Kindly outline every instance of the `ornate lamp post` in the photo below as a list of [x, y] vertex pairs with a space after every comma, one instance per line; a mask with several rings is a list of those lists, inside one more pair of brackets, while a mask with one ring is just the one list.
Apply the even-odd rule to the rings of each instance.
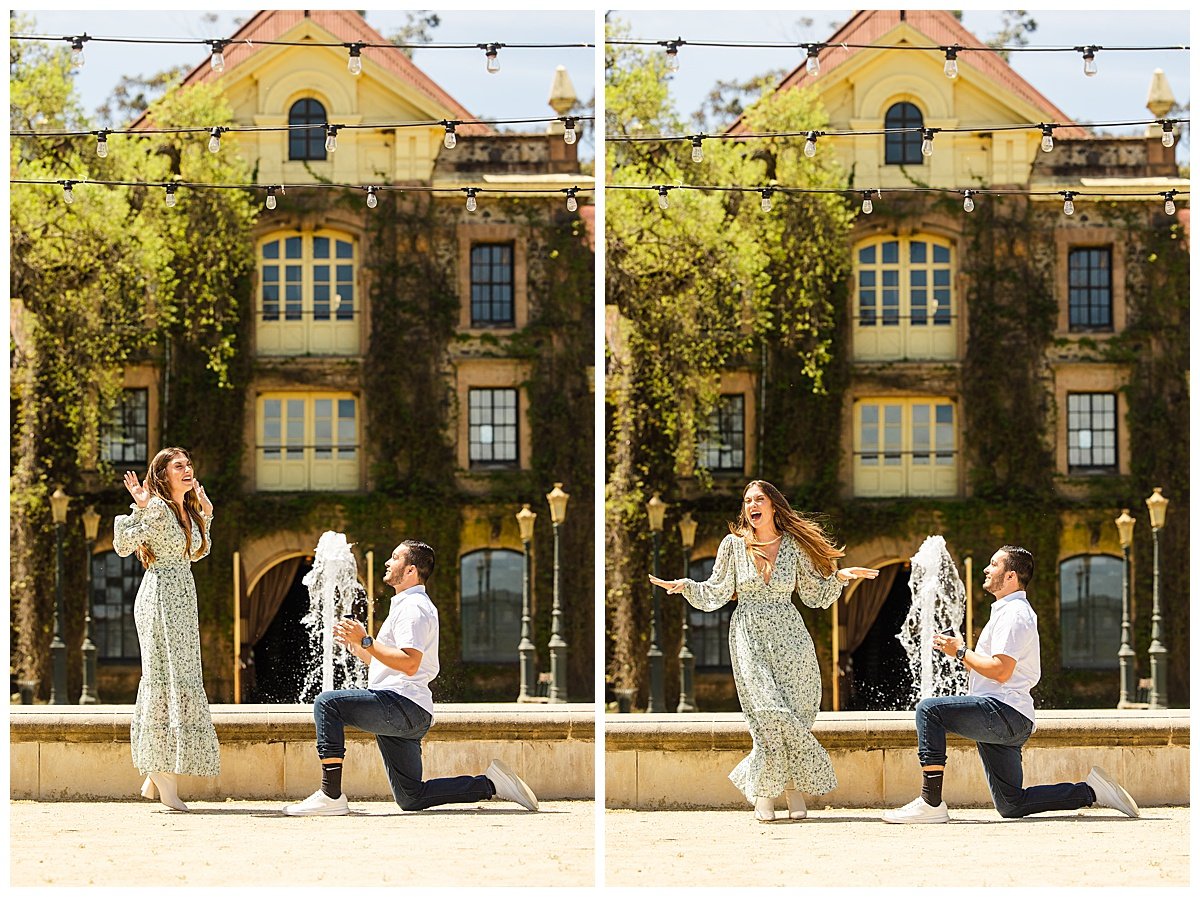
[[548, 644], [551, 664], [551, 682], [549, 696], [549, 703], [568, 703], [566, 673], [567, 651], [568, 646], [561, 633], [559, 526], [564, 522], [569, 495], [561, 489], [562, 483], [558, 482], [546, 497], [550, 505], [554, 539], [553, 596], [551, 637]]
[[[680, 672], [680, 695], [677, 712], [696, 712], [697, 708], [693, 700], [695, 661], [695, 657], [689, 647], [689, 630], [688, 619], [690, 606], [684, 601], [682, 606], [681, 646], [679, 654]], [[678, 523], [683, 547], [684, 565], [684, 577], [688, 575], [688, 564], [694, 543], [698, 524], [688, 511]]]
[[64, 617], [63, 598], [63, 581], [64, 571], [62, 537], [62, 530], [66, 520], [70, 498], [59, 485], [50, 497], [53, 521], [55, 528], [56, 552], [56, 597], [53, 638], [50, 646], [53, 672], [50, 704], [67, 704], [66, 646], [62, 638], [62, 622]]
[[1135, 670], [1136, 656], [1131, 644], [1130, 603], [1130, 554], [1135, 520], [1126, 507], [1115, 521], [1118, 531], [1123, 554], [1122, 608], [1121, 643], [1118, 653], [1120, 672], [1120, 693], [1118, 709], [1128, 709], [1136, 694]]
[[1168, 649], [1162, 643], [1160, 604], [1159, 569], [1159, 530], [1164, 526], [1166, 511], [1169, 500], [1163, 496], [1161, 487], [1155, 487], [1152, 496], [1145, 501], [1149, 510], [1153, 537], [1153, 602], [1151, 644], [1148, 650], [1150, 659], [1151, 677], [1150, 709], [1166, 709], [1168, 705], [1166, 676]]
[[[664, 658], [658, 643], [660, 618], [660, 588], [652, 585], [652, 613], [648, 656], [650, 680], [647, 712], [665, 712], [665, 679]], [[647, 510], [653, 545], [652, 563], [654, 576], [659, 577], [659, 545], [667, 504], [661, 500], [659, 492], [655, 492], [647, 505]]]
[[530, 584], [530, 548], [537, 514], [532, 512], [527, 502], [516, 515], [523, 547], [523, 576], [521, 638], [518, 648], [520, 672], [520, 687], [518, 702], [527, 702], [534, 696], [531, 687], [536, 677], [535, 645], [532, 641], [530, 605], [531, 605]]
[[82, 659], [82, 686], [79, 705], [96, 704], [100, 702], [94, 690], [96, 685], [96, 647], [90, 638], [92, 595], [92, 558], [93, 546], [97, 538], [100, 516], [90, 504], [82, 515], [86, 547], [86, 585], [84, 633], [81, 649]]

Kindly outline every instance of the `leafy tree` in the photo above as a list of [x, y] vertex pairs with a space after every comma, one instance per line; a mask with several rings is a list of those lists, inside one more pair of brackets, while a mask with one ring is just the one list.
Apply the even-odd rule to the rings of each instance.
[[[429, 10], [405, 11], [406, 23], [388, 35], [388, 39], [397, 44], [428, 43], [432, 41], [432, 30], [440, 25], [440, 16], [435, 12]], [[401, 51], [411, 59], [415, 49], [404, 46]]]

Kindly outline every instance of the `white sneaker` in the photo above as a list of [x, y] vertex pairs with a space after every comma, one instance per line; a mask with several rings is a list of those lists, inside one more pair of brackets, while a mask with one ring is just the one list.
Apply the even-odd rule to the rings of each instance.
[[509, 768], [498, 759], [493, 759], [484, 775], [491, 781], [496, 790], [495, 798], [515, 802], [528, 810], [534, 811], [538, 810], [539, 804], [535, 795], [526, 783]]
[[300, 803], [286, 806], [282, 810], [286, 815], [297, 816], [326, 816], [349, 815], [348, 800], [345, 794], [340, 795], [337, 799], [328, 797], [322, 790], [318, 789], [315, 793]]
[[1116, 809], [1130, 817], [1140, 817], [1140, 810], [1136, 803], [1126, 790], [1114, 780], [1101, 767], [1093, 767], [1086, 778], [1086, 782], [1096, 794], [1095, 805]]
[[919, 796], [908, 804], [901, 808], [885, 811], [882, 815], [883, 821], [890, 823], [917, 824], [924, 824], [945, 823], [949, 821], [947, 806], [944, 801], [935, 807], [929, 805]]

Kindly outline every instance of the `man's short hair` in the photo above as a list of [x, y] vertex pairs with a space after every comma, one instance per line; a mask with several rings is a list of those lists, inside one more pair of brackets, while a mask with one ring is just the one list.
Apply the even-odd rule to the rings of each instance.
[[1011, 545], [1005, 545], [999, 550], [1005, 553], [1006, 560], [1005, 565], [1007, 571], [1011, 571], [1016, 574], [1021, 589], [1026, 589], [1034, 574], [1034, 560], [1031, 552], [1022, 547]]
[[435, 554], [433, 549], [427, 544], [418, 540], [405, 540], [399, 544], [405, 550], [406, 564], [416, 566], [421, 583], [426, 583], [433, 573], [435, 563]]

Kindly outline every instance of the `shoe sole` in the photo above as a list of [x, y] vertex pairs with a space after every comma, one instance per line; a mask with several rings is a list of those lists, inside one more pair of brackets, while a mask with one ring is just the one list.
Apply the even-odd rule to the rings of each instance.
[[330, 816], [349, 815], [349, 808], [335, 808], [314, 810], [294, 811], [290, 808], [284, 808], [284, 815], [295, 816]]
[[909, 818], [897, 818], [884, 814], [881, 818], [885, 823], [900, 824], [944, 824], [949, 822], [949, 816], [930, 818], [925, 817]]
[[1119, 811], [1131, 818], [1136, 818], [1140, 816], [1140, 809], [1134, 800], [1123, 787], [1110, 778], [1105, 770], [1099, 767], [1092, 767], [1093, 771], [1099, 784], [1103, 786], [1107, 793], [1104, 797], [1109, 801], [1108, 806]]
[[499, 760], [492, 760], [492, 769], [507, 779], [507, 785], [524, 798], [513, 801], [528, 810], [537, 812], [539, 804], [536, 797], [530, 788], [509, 768]]

